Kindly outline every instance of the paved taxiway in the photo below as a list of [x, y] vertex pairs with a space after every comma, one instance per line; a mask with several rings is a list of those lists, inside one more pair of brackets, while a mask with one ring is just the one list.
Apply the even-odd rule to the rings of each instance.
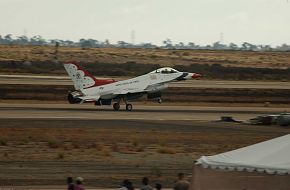
[[195, 106], [174, 106], [160, 105], [154, 106], [134, 105], [132, 113], [124, 110], [124, 105], [121, 106], [121, 110], [117, 112], [112, 110], [112, 106], [97, 107], [91, 104], [81, 104], [83, 105], [75, 104], [18, 104], [0, 103], [0, 119], [26, 118], [33, 119], [62, 119], [95, 120], [161, 120], [184, 121], [188, 120], [197, 121], [208, 121], [217, 120], [222, 116], [232, 116], [238, 120], [246, 120], [262, 114], [274, 114], [286, 111], [290, 111], [285, 108], [250, 107], [217, 107]]
[[[170, 86], [175, 87], [184, 87], [207, 88], [242, 88], [265, 89], [290, 89], [290, 82], [280, 82], [274, 81], [276, 82], [266, 81], [268, 82], [260, 81], [232, 81], [210, 80], [206, 80], [200, 79], [202, 80], [191, 80], [175, 82], [171, 83]], [[28, 84], [51, 85], [73, 85], [72, 81], [66, 76], [39, 76], [19, 75], [0, 75], [0, 84]], [[114, 78], [117, 80], [122, 80], [125, 78]], [[101, 76], [97, 78], [102, 78]]]

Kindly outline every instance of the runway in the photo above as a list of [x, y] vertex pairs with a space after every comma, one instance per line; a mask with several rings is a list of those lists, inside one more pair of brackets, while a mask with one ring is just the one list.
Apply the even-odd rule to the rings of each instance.
[[262, 114], [277, 114], [286, 111], [290, 111], [285, 108], [250, 107], [221, 107], [199, 106], [187, 106], [165, 105], [134, 105], [132, 112], [126, 112], [123, 104], [120, 111], [113, 111], [112, 106], [105, 106], [101, 107], [90, 104], [47, 104], [18, 104], [0, 103], [0, 119], [14, 118], [45, 119], [91, 120], [153, 120], [160, 121], [164, 120], [173, 121], [210, 121], [217, 120], [222, 116], [231, 116], [239, 120], [247, 120]]
[[[174, 82], [169, 85], [172, 87], [184, 87], [207, 88], [243, 88], [248, 89], [246, 88], [257, 89], [290, 89], [290, 82], [276, 81], [275, 82], [271, 81], [236, 81], [208, 80], [202, 79], [200, 80], [190, 80], [184, 81]], [[0, 75], [0, 84], [24, 84], [47, 85], [73, 85], [72, 81], [70, 80], [68, 76], [43, 76], [31, 75], [33, 76], [27, 75]], [[123, 80], [127, 78], [113, 78], [116, 80]], [[96, 77], [99, 78], [105, 78], [103, 77]]]

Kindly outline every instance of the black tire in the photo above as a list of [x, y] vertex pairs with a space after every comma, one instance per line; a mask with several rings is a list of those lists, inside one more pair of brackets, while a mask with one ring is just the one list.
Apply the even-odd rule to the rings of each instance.
[[126, 104], [126, 110], [128, 111], [132, 111], [133, 106], [131, 105], [133, 104]]
[[115, 111], [119, 111], [120, 107], [120, 104], [119, 103], [115, 103], [114, 102], [113, 107]]
[[158, 98], [158, 103], [161, 104], [162, 103], [162, 99], [160, 98]]

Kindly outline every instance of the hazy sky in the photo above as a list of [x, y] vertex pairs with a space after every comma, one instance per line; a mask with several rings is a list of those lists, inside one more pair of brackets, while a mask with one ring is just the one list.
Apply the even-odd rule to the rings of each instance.
[[135, 43], [150, 42], [160, 44], [164, 39], [169, 38], [175, 43], [182, 42], [193, 42], [204, 45], [219, 41], [223, 32], [224, 43], [234, 42], [239, 44], [245, 41], [260, 44], [279, 45], [283, 43], [290, 43], [290, 3], [285, 0], [0, 0], [0, 34], [4, 35], [10, 33], [16, 36], [27, 34], [30, 38], [34, 35], [40, 35], [47, 39], [64, 39], [77, 40], [81, 38], [91, 38], [103, 41], [108, 38], [112, 43], [121, 40], [131, 42], [131, 34], [133, 29], [135, 32]]

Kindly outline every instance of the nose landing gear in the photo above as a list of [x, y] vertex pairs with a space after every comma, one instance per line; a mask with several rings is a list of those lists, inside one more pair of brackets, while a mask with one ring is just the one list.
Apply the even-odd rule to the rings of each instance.
[[132, 111], [132, 107], [133, 109], [132, 105], [133, 104], [126, 104], [126, 111]]

